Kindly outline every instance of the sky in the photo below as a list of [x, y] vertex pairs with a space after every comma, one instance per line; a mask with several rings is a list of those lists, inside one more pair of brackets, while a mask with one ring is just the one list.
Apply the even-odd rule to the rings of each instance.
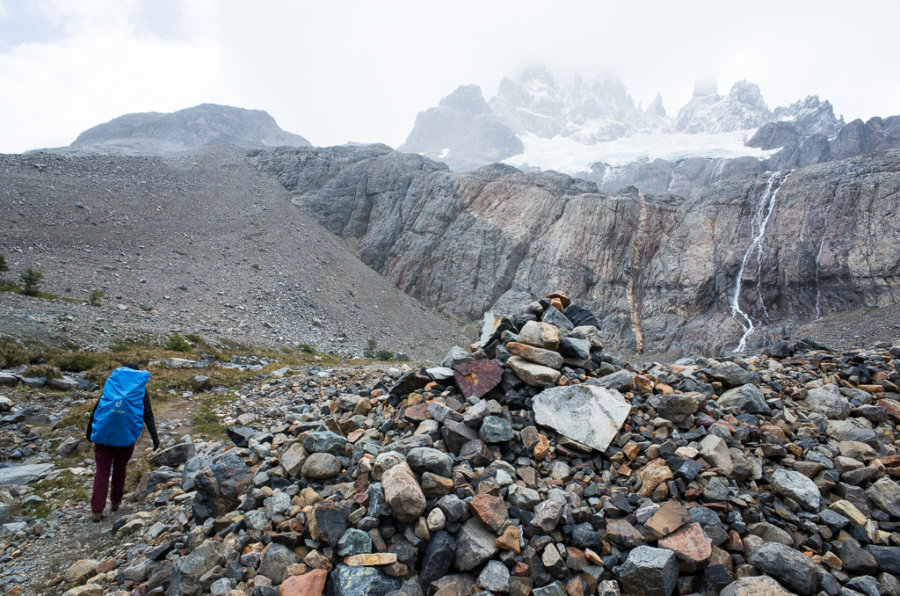
[[360, 1], [114, 0], [0, 0], [0, 154], [67, 145], [86, 129], [128, 112], [169, 112], [208, 102], [268, 111], [283, 129], [304, 136], [317, 146], [379, 141], [395, 147], [405, 140], [419, 112], [433, 106], [461, 84], [480, 84], [486, 99], [495, 94], [501, 79], [542, 64], [562, 79], [576, 72], [584, 76], [611, 74], [621, 79], [636, 102], [648, 104], [659, 91], [670, 115], [690, 99], [695, 80], [715, 77], [721, 95], [742, 78], [757, 83], [771, 109], [814, 94], [829, 100], [846, 120], [900, 114], [900, 34], [900, 1], [851, 2], [791, 0], [743, 2], [702, 1], [456, 0], [451, 2], [371, 0]]

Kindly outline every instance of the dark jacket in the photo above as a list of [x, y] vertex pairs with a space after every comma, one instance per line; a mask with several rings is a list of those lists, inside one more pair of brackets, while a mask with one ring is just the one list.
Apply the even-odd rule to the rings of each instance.
[[[149, 391], [145, 390], [143, 402], [143, 421], [147, 428], [153, 444], [153, 448], [156, 449], [160, 446], [156, 428], [149, 395]], [[91, 442], [92, 428], [94, 419], [94, 415], [99, 404], [99, 398], [91, 414], [87, 427], [86, 436], [87, 440]]]

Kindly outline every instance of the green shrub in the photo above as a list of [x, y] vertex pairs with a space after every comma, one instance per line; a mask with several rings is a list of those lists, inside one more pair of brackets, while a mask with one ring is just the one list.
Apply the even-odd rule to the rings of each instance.
[[172, 351], [181, 352], [190, 352], [192, 349], [191, 345], [177, 332], [173, 332], [165, 345], [165, 348]]
[[375, 358], [376, 354], [377, 346], [376, 340], [371, 336], [367, 341], [363, 353], [364, 357], [369, 358]]
[[93, 290], [89, 296], [88, 304], [96, 307], [101, 305], [101, 299], [104, 297], [105, 293], [103, 290]]
[[393, 353], [389, 350], [378, 350], [375, 355], [376, 359], [384, 361], [388, 361], [393, 360]]
[[9, 271], [9, 267], [8, 266], [4, 255], [0, 254], [0, 273], [4, 273]]
[[315, 354], [316, 350], [314, 348], [307, 344], [301, 344], [299, 347], [300, 351], [307, 354]]
[[59, 368], [64, 371], [69, 372], [81, 372], [93, 368], [97, 363], [96, 359], [88, 355], [75, 353], [59, 362]]
[[32, 296], [38, 296], [38, 289], [43, 278], [43, 274], [40, 272], [31, 268], [27, 268], [26, 271], [20, 274], [19, 278], [22, 285], [22, 291], [25, 295]]

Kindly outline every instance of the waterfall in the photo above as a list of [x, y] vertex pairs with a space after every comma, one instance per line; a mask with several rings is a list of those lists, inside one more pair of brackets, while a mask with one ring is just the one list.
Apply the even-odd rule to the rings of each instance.
[[751, 221], [751, 232], [753, 236], [750, 244], [742, 259], [735, 283], [731, 304], [731, 316], [741, 324], [744, 332], [735, 351], [742, 352], [746, 350], [746, 340], [754, 331], [755, 325], [749, 313], [741, 309], [740, 302], [742, 279], [747, 263], [755, 252], [757, 269], [756, 284], [756, 290], [763, 313], [766, 311], [761, 290], [763, 247], [767, 224], [774, 208], [778, 192], [790, 175], [790, 172], [779, 181], [780, 172], [775, 172], [770, 175]]

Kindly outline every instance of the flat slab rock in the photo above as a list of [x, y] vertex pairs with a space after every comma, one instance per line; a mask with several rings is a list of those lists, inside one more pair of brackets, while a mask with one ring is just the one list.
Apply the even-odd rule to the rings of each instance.
[[535, 419], [538, 424], [552, 428], [562, 435], [599, 451], [605, 451], [610, 444], [629, 415], [631, 407], [617, 390], [582, 384], [546, 389], [533, 398], [533, 406]]
[[17, 484], [21, 485], [28, 484], [45, 476], [54, 468], [53, 464], [32, 464], [22, 465], [5, 468], [0, 468], [0, 486]]

